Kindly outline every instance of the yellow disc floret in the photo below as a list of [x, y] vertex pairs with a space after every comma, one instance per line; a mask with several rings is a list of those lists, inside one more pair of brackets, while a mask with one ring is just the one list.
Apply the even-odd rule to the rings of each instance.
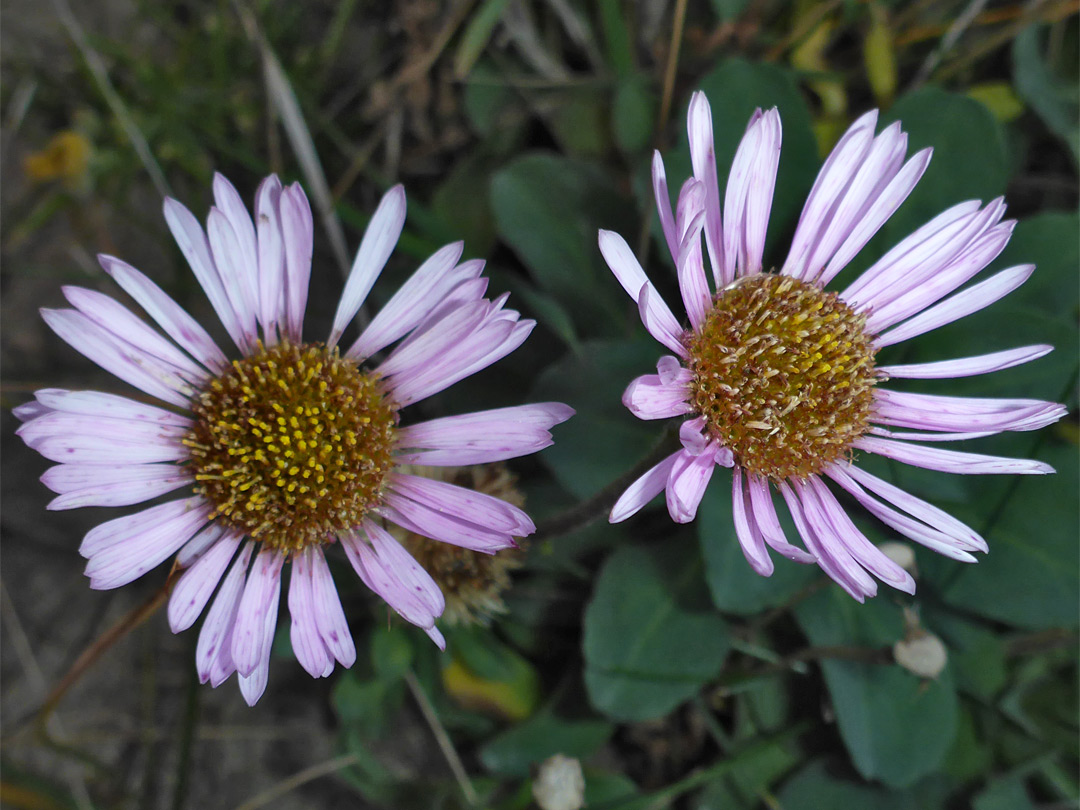
[[777, 481], [818, 474], [848, 451], [853, 441], [866, 432], [871, 414], [875, 348], [865, 330], [865, 316], [856, 312], [835, 294], [790, 277], [768, 273], [742, 278], [718, 294], [704, 324], [686, 338], [693, 381], [691, 400], [695, 412], [705, 418], [707, 433], [732, 451], [739, 466]]
[[335, 532], [355, 527], [380, 498], [384, 478], [393, 465], [391, 454], [397, 420], [396, 410], [381, 391], [377, 379], [323, 344], [297, 345], [285, 342], [236, 361], [220, 376], [211, 381], [193, 402], [194, 425], [185, 440], [198, 492], [208, 499], [217, 519], [275, 549], [297, 551], [310, 544], [326, 543]]

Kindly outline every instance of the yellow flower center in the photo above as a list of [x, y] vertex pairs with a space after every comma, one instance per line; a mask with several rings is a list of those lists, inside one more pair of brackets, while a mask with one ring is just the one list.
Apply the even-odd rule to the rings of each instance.
[[708, 434], [731, 450], [741, 467], [776, 481], [818, 474], [849, 450], [852, 442], [866, 432], [871, 414], [875, 351], [865, 329], [865, 316], [855, 312], [836, 294], [792, 278], [769, 273], [742, 278], [718, 294], [702, 328], [686, 335], [692, 381], [692, 401], [696, 413], [704, 417]]
[[231, 527], [276, 549], [297, 551], [310, 544], [328, 543], [334, 533], [352, 528], [379, 501], [384, 479], [394, 463], [391, 456], [398, 413], [382, 392], [375, 377], [320, 343], [299, 345], [285, 342], [233, 363], [230, 369], [209, 383], [193, 402], [194, 425], [185, 440], [197, 489], [213, 506], [213, 515]]

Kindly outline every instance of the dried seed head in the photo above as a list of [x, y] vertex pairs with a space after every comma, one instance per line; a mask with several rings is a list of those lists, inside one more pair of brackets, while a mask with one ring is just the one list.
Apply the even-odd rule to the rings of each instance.
[[818, 474], [848, 451], [853, 441], [865, 433], [870, 419], [874, 381], [874, 345], [865, 331], [865, 316], [854, 311], [838, 295], [793, 278], [769, 273], [745, 277], [719, 292], [702, 328], [685, 337], [693, 379], [691, 400], [697, 413], [705, 418], [709, 435], [731, 450], [738, 464], [751, 472], [778, 481]]
[[213, 505], [215, 518], [275, 549], [297, 551], [308, 545], [328, 542], [333, 533], [354, 527], [379, 500], [385, 475], [393, 465], [391, 454], [397, 420], [396, 408], [384, 397], [376, 378], [321, 343], [298, 345], [284, 342], [236, 362], [220, 376], [211, 381], [193, 402], [194, 425], [185, 440], [197, 489]]

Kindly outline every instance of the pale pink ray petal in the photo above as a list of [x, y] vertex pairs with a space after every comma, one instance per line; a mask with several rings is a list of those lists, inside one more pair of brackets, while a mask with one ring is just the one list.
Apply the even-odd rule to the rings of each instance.
[[[683, 330], [666, 309], [666, 304], [659, 308], [654, 305], [659, 296], [648, 282], [640, 288], [638, 300], [639, 317], [648, 332], [659, 342], [677, 355], [687, 357], [687, 350], [682, 341]], [[666, 320], [669, 315], [673, 320]]]
[[173, 633], [179, 633], [189, 628], [202, 612], [225, 572], [240, 543], [241, 535], [234, 533], [222, 538], [207, 550], [191, 567], [186, 570], [177, 582], [169, 599], [167, 612], [170, 628]]
[[[679, 193], [675, 215], [675, 231], [677, 238], [676, 246], [680, 245], [685, 241], [693, 226], [694, 221], [700, 216], [704, 219], [704, 203], [706, 192], [704, 185], [692, 177], [685, 181]], [[677, 258], [682, 248], [672, 257]]]
[[899, 122], [894, 122], [874, 139], [861, 164], [851, 178], [850, 183], [837, 200], [807, 260], [803, 276], [804, 280], [813, 280], [820, 284], [819, 277], [823, 268], [843, 242], [862, 219], [868, 209], [894, 177], [902, 164], [907, 144], [907, 135], [901, 131]]
[[1040, 461], [975, 454], [937, 448], [917, 446], [870, 436], [862, 436], [852, 444], [857, 448], [915, 466], [958, 474], [1050, 474], [1055, 471], [1051, 466]]
[[234, 561], [219, 590], [211, 606], [199, 635], [196, 650], [196, 666], [201, 684], [210, 680], [215, 663], [223, 653], [231, 660], [229, 638], [236, 619], [236, 615], [254, 545], [254, 541], [247, 541]]
[[498, 498], [467, 488], [421, 476], [391, 471], [386, 478], [386, 487], [397, 494], [417, 502], [438, 513], [446, 514], [484, 526], [499, 532], [522, 536], [535, 532], [535, 525], [524, 511]]
[[190, 398], [195, 392], [188, 382], [179, 377], [174, 371], [133, 345], [120, 340], [81, 313], [73, 310], [61, 310], [41, 309], [41, 316], [55, 333], [77, 351], [110, 373], [150, 395], [174, 405], [187, 408]]
[[163, 207], [165, 219], [175, 240], [223, 325], [236, 345], [242, 349], [245, 341], [241, 323], [234, 310], [211, 254], [209, 242], [198, 221], [188, 209], [174, 199], [166, 198]]
[[679, 450], [652, 467], [625, 490], [611, 510], [609, 523], [619, 523], [634, 515], [643, 508], [666, 487], [671, 471], [677, 460], [685, 454], [684, 450]]
[[406, 216], [406, 200], [403, 186], [398, 184], [384, 194], [366, 229], [342, 294], [327, 345], [334, 346], [363, 303], [390, 256], [401, 234]]
[[347, 357], [359, 360], [369, 357], [403, 336], [423, 321], [436, 305], [441, 303], [452, 288], [475, 277], [467, 267], [456, 268], [464, 247], [463, 242], [456, 242], [447, 245], [434, 253], [418, 268], [383, 307], [346, 353]]
[[437, 512], [422, 504], [389, 491], [384, 498], [378, 513], [404, 528], [426, 537], [483, 553], [493, 554], [499, 550], [517, 546], [510, 533], [496, 531], [457, 517]]
[[679, 285], [685, 309], [693, 329], [699, 329], [704, 322], [707, 314], [712, 306], [712, 298], [705, 273], [701, 243], [701, 236], [704, 224], [704, 212], [699, 212], [688, 225], [687, 232], [679, 246], [676, 260]]
[[[89, 558], [84, 572], [91, 580], [91, 589], [111, 589], [131, 582], [157, 566], [178, 550], [207, 521], [209, 510], [201, 495], [186, 501], [173, 502], [103, 524], [88, 533], [80, 548], [80, 553]], [[160, 510], [151, 517], [146, 516], [156, 508]], [[104, 527], [105, 531], [94, 536], [95, 532]], [[144, 531], [132, 530], [140, 525]]]
[[187, 469], [170, 464], [128, 465], [77, 465], [63, 464], [46, 471], [41, 478], [42, 482], [60, 494], [46, 506], [50, 511], [88, 506], [124, 506], [140, 503], [192, 483], [192, 475]]
[[742, 250], [746, 257], [741, 274], [748, 275], [761, 271], [767, 229], [771, 211], [782, 141], [782, 127], [778, 110], [774, 107], [764, 113], [760, 126], [762, 133], [761, 143], [751, 165], [750, 181], [746, 197], [743, 224]]
[[878, 113], [873, 109], [856, 120], [840, 139], [825, 161], [809, 193], [793, 237], [787, 260], [781, 269], [781, 273], [802, 279], [811, 252], [829, 221], [828, 215], [862, 163], [873, 142]]
[[704, 453], [709, 446], [710, 441], [705, 429], [706, 421], [701, 416], [682, 422], [679, 429], [679, 438], [684, 450], [689, 454], [695, 456]]
[[463, 306], [474, 304], [481, 301], [486, 293], [489, 279], [478, 275], [483, 269], [485, 263], [481, 260], [468, 260], [457, 267], [454, 272], [455, 279], [460, 273], [463, 280], [457, 282], [440, 300], [435, 302], [417, 326], [403, 339], [398, 348], [408, 345], [434, 329], [439, 330], [443, 319]]
[[873, 435], [903, 441], [919, 441], [940, 442], [963, 441], [995, 435], [1001, 431], [995, 430], [964, 432], [946, 432], [942, 433], [926, 432], [893, 431], [873, 425], [868, 432]]
[[817, 283], [823, 286], [833, 279], [858, 253], [909, 196], [928, 166], [932, 156], [932, 148], [926, 148], [915, 154], [890, 181], [855, 224], [850, 233], [834, 254], [818, 278]]
[[805, 564], [814, 564], [818, 559], [812, 554], [788, 542], [775, 510], [767, 479], [755, 474], [747, 473], [747, 486], [750, 497], [748, 507], [752, 510], [755, 522], [767, 545], [790, 560]]
[[665, 385], [655, 373], [638, 377], [630, 383], [622, 397], [622, 402], [638, 419], [649, 420], [673, 417], [688, 413], [693, 409], [689, 401], [689, 386], [677, 384]]
[[240, 675], [249, 676], [261, 662], [268, 649], [265, 627], [268, 613], [273, 609], [275, 619], [280, 587], [280, 577], [284, 561], [284, 552], [264, 546], [256, 557], [243, 592], [238, 609], [231, 650], [232, 658]]
[[293, 342], [302, 342], [303, 320], [306, 307], [313, 249], [313, 219], [309, 201], [298, 183], [294, 183], [282, 190], [279, 200], [279, 210], [285, 259], [285, 323], [278, 325]]
[[196, 363], [129, 310], [111, 297], [95, 291], [75, 286], [66, 285], [61, 288], [69, 302], [92, 321], [121, 341], [135, 345], [173, 369], [177, 375], [199, 385], [209, 381], [209, 373]]
[[327, 649], [345, 669], [351, 667], [357, 658], [354, 644], [330, 570], [325, 560], [321, 547], [313, 547], [311, 556], [312, 572], [311, 584], [315, 618], [319, 633]]
[[11, 413], [21, 422], [25, 423], [36, 419], [53, 412], [54, 410], [36, 401], [31, 401], [12, 408]]
[[1034, 265], [1021, 265], [1001, 271], [985, 281], [968, 288], [917, 315], [876, 338], [874, 342], [876, 347], [881, 348], [921, 335], [973, 313], [986, 307], [1007, 295], [1022, 285], [1034, 270]]
[[665, 355], [660, 357], [657, 363], [657, 373], [661, 383], [665, 385], [689, 385], [693, 379], [693, 375], [691, 371], [683, 366], [679, 359], [670, 355]]
[[889, 425], [930, 430], [975, 432], [982, 431], [1027, 431], [1039, 429], [1060, 419], [1068, 410], [1057, 403], [1026, 399], [967, 398], [920, 394], [877, 389], [874, 393], [874, 412], [873, 421]]
[[889, 378], [930, 379], [946, 379], [973, 376], [1002, 370], [1027, 363], [1039, 358], [1053, 351], [1053, 347], [1045, 343], [971, 357], [916, 364], [879, 366], [877, 371]]
[[258, 339], [257, 310], [259, 303], [258, 292], [255, 288], [256, 278], [253, 274], [257, 256], [253, 250], [251, 255], [247, 255], [241, 246], [240, 240], [227, 216], [216, 207], [212, 207], [207, 218], [207, 233], [214, 261], [241, 328], [244, 342], [240, 349], [246, 354], [253, 353]]
[[229, 364], [225, 355], [201, 325], [154, 282], [130, 265], [112, 256], [101, 254], [97, 257], [101, 266], [150, 316], [175, 342], [205, 367], [218, 373]]
[[825, 472], [840, 486], [847, 491], [868, 511], [884, 523], [902, 535], [936, 552], [962, 562], [977, 562], [977, 558], [970, 553], [970, 545], [953, 536], [928, 526], [883, 504], [871, 496], [844, 472], [837, 464]]
[[756, 573], [766, 577], [771, 576], [774, 570], [774, 565], [768, 553], [763, 535], [754, 521], [754, 513], [747, 503], [748, 495], [744, 488], [741, 468], [737, 466], [733, 468], [732, 489], [733, 519], [739, 544], [747, 561]]
[[312, 558], [315, 548], [308, 545], [299, 553], [293, 555], [287, 603], [290, 616], [290, 633], [291, 645], [299, 663], [314, 678], [321, 678], [333, 661], [321, 637], [316, 620], [312, 586]]
[[439, 323], [437, 328], [429, 329], [422, 334], [400, 344], [376, 369], [378, 374], [385, 377], [413, 372], [436, 360], [447, 352], [447, 348], [458, 344], [480, 327], [490, 311], [490, 302], [482, 300], [460, 306], [447, 314]]
[[280, 217], [280, 204], [282, 185], [276, 174], [271, 174], [260, 183], [255, 196], [256, 230], [258, 265], [258, 319], [263, 328], [264, 344], [271, 346], [277, 343], [279, 325], [287, 319], [284, 308], [285, 294], [285, 256], [282, 227]]
[[63, 389], [40, 389], [34, 393], [38, 401], [51, 410], [110, 419], [154, 423], [164, 426], [171, 426], [189, 428], [193, 423], [192, 419], [155, 406], [139, 402], [123, 396], [94, 391], [70, 391]]
[[[238, 671], [238, 684], [242, 695], [246, 703], [250, 706], [254, 706], [264, 692], [267, 684], [269, 671], [269, 662], [274, 634], [276, 627], [280, 594], [280, 586], [272, 592], [270, 599], [271, 603], [263, 615], [262, 640], [261, 646], [262, 654], [254, 670], [246, 675]], [[238, 626], [234, 625], [234, 634]]]
[[[623, 238], [617, 233], [601, 229], [598, 238], [600, 250], [612, 272], [630, 297], [640, 305], [642, 288], [648, 286], [650, 295], [647, 304], [650, 316], [656, 328], [667, 334], [679, 335], [682, 331], [676, 319], [650, 282], [637, 259]], [[685, 349], [681, 348], [673, 349], [676, 354], [685, 355]]]
[[113, 419], [94, 419], [89, 416], [54, 411], [23, 424], [16, 432], [27, 445], [49, 460], [77, 464], [115, 464], [125, 465], [166, 461], [183, 461], [190, 455], [181, 440], [186, 433], [185, 428], [142, 422], [129, 422]]
[[857, 529], [835, 497], [819, 476], [811, 476], [803, 485], [804, 492], [808, 489], [812, 490], [825, 518], [833, 528], [836, 536], [856, 562], [883, 582], [899, 590], [911, 594], [915, 593], [915, 582], [909, 573], [878, 549]]
[[877, 333], [926, 308], [955, 290], [982, 270], [999, 255], [1009, 240], [1015, 222], [1011, 220], [996, 227], [940, 271], [911, 291], [887, 301], [883, 299], [876, 302], [867, 319], [866, 330], [872, 333]]
[[673, 261], [678, 254], [678, 245], [679, 241], [674, 220], [663, 161], [659, 150], [654, 150], [651, 173], [654, 196], [663, 234]]
[[694, 177], [706, 187], [705, 205], [706, 219], [704, 230], [715, 285], [718, 290], [734, 281], [734, 257], [725, 257], [723, 231], [711, 110], [704, 92], [698, 91], [692, 95], [688, 112], [688, 138]]
[[778, 487], [787, 504], [798, 532], [824, 572], [860, 603], [877, 594], [877, 584], [855, 561], [840, 542], [833, 535], [833, 530], [822, 513], [816, 499], [808, 496], [802, 486], [797, 489], [786, 482], [781, 482]]
[[[256, 231], [249, 212], [237, 190], [221, 173], [215, 173], [212, 186], [216, 210], [223, 215], [235, 240], [236, 253], [229, 258], [235, 269], [240, 290], [240, 300], [244, 302], [245, 310], [234, 305], [234, 309], [253, 330], [261, 309], [259, 282], [260, 266]], [[226, 264], [222, 264], [214, 246], [214, 235], [209, 233], [211, 245], [227, 291], [230, 291], [230, 282], [227, 277]], [[211, 209], [211, 219], [215, 218]], [[208, 219], [208, 232], [210, 224]]]
[[222, 537], [226, 534], [236, 534], [242, 538], [242, 534], [230, 529], [220, 522], [210, 522], [183, 546], [178, 552], [174, 563], [178, 569], [183, 569], [191, 566], [199, 559]]
[[868, 472], [852, 464], [844, 468], [834, 465], [857, 483], [896, 506], [906, 511], [925, 523], [962, 543], [964, 548], [986, 552], [988, 548], [985, 539], [964, 523], [943, 510]]
[[666, 501], [669, 513], [676, 523], [687, 523], [692, 521], [696, 515], [697, 510], [716, 465], [714, 457], [717, 446], [714, 442], [702, 453], [696, 456], [683, 452], [679, 454], [670, 472], [666, 487]]
[[965, 203], [958, 204], [915, 232], [887, 253], [866, 271], [840, 296], [855, 309], [875, 309], [922, 284], [945, 268], [977, 240], [985, 231], [996, 223], [1004, 212], [1004, 205], [1000, 197], [980, 210], [976, 204], [975, 209], [964, 215], [952, 219], [951, 212], [965, 209]]

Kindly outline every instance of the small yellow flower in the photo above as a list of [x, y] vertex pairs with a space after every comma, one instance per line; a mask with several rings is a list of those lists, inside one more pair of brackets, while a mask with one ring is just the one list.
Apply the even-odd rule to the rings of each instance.
[[64, 130], [53, 136], [43, 150], [28, 155], [24, 160], [23, 166], [26, 174], [30, 179], [39, 182], [61, 180], [70, 185], [77, 185], [86, 177], [91, 151], [91, 143], [82, 135], [72, 130]]

